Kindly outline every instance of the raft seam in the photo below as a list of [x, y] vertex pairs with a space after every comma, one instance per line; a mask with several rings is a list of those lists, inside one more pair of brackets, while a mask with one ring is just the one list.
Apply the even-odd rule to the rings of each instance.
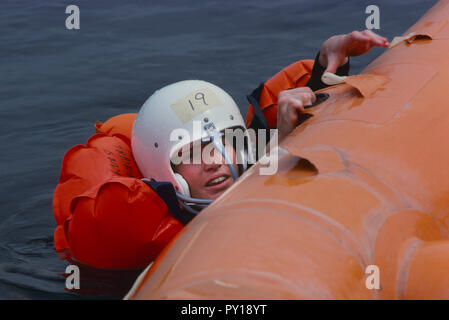
[[411, 243], [405, 251], [402, 258], [398, 271], [397, 278], [396, 294], [397, 298], [403, 300], [406, 293], [407, 286], [407, 282], [411, 266], [411, 261], [418, 248], [424, 241], [417, 239]]
[[[206, 272], [201, 272], [191, 275], [188, 279], [192, 279], [193, 281], [185, 285], [172, 289], [168, 290], [168, 292], [158, 296], [161, 298], [166, 299], [167, 296], [170, 296], [170, 293], [182, 290], [187, 291], [186, 289], [202, 283], [213, 282], [218, 279], [230, 281], [233, 281], [229, 279], [236, 278], [247, 279], [247, 273], [251, 274], [256, 275], [256, 282], [264, 282], [263, 276], [267, 278], [279, 281], [284, 284], [288, 287], [290, 292], [299, 294], [303, 296], [308, 296], [311, 294], [306, 294], [304, 290], [300, 287], [296, 285], [291, 281], [277, 274], [269, 272], [257, 270], [251, 270], [244, 268], [238, 268], [233, 271], [228, 273], [224, 276], [217, 277], [213, 275], [213, 273], [221, 271], [219, 270], [215, 270], [210, 277], [200, 280], [194, 280], [195, 276], [202, 275]], [[331, 295], [325, 299], [333, 299], [335, 298]], [[263, 279], [258, 279], [261, 277]]]

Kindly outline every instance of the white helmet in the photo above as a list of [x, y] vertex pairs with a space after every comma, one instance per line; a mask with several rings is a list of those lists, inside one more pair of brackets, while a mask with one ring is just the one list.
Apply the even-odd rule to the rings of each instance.
[[238, 175], [223, 146], [221, 137], [223, 130], [233, 128], [241, 128], [245, 136], [245, 146], [236, 152], [242, 161], [241, 171], [246, 170], [247, 161], [252, 161], [252, 151], [251, 142], [241, 114], [236, 104], [229, 94], [220, 88], [208, 82], [197, 80], [186, 80], [169, 85], [157, 91], [147, 99], [139, 112], [134, 124], [131, 143], [134, 157], [141, 172], [145, 178], [162, 182], [167, 181], [172, 183], [182, 206], [191, 213], [199, 213], [198, 208], [204, 208], [213, 200], [207, 199], [198, 199], [190, 197], [189, 185], [183, 177], [172, 169], [171, 162], [181, 149], [196, 141], [212, 141], [217, 149], [221, 152], [231, 170], [232, 178], [237, 179]]

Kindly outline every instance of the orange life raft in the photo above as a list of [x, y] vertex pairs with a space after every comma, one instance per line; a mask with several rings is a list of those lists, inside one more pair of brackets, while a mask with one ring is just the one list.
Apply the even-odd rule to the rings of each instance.
[[[449, 149], [446, 144], [449, 138], [449, 111], [446, 87], [449, 83], [449, 0], [441, 1], [405, 34], [412, 33], [407, 40], [388, 50], [365, 69], [362, 74], [347, 78], [346, 83], [322, 90], [329, 94], [328, 100], [309, 111], [313, 116], [300, 125], [282, 144], [278, 172], [271, 176], [259, 175], [260, 163], [249, 169], [241, 180], [200, 214], [163, 250], [147, 273], [142, 276], [128, 297], [140, 299], [449, 299]], [[377, 265], [380, 287], [367, 286], [367, 270], [369, 265]]]
[[130, 144], [130, 137], [136, 114], [125, 114], [112, 118], [103, 124], [97, 122], [96, 127], [97, 133], [88, 139], [86, 145], [77, 145], [70, 149], [64, 157], [59, 183], [54, 193], [53, 201], [54, 215], [57, 222], [54, 239], [56, 249], [85, 264], [99, 268], [118, 269], [135, 269], [142, 268], [152, 261], [179, 230], [184, 226], [170, 214], [165, 204], [151, 188], [140, 180], [141, 175], [133, 159]]

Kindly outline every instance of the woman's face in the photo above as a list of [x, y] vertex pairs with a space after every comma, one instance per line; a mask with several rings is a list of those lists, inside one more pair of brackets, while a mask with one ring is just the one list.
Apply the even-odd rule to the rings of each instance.
[[[211, 147], [211, 145], [203, 144], [201, 148], [202, 159], [200, 164], [195, 164], [191, 163], [187, 164], [182, 163], [174, 167], [174, 171], [182, 175], [187, 182], [189, 186], [191, 197], [203, 199], [216, 199], [234, 183], [230, 168], [226, 163], [224, 158], [220, 152], [216, 149]], [[233, 162], [235, 168], [236, 158], [234, 150], [228, 143], [225, 148], [229, 157]]]

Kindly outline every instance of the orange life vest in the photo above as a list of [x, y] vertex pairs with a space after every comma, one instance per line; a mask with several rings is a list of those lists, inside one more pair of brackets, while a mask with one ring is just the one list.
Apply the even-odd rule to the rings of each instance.
[[54, 241], [57, 251], [69, 252], [71, 257], [90, 266], [112, 269], [134, 269], [146, 267], [184, 225], [171, 215], [162, 199], [147, 185], [139, 179], [142, 177], [133, 158], [130, 143], [130, 137], [136, 114], [124, 114], [112, 118], [103, 124], [97, 122], [96, 126], [97, 134], [90, 137], [86, 144], [72, 147], [64, 156], [59, 183], [54, 193], [53, 202], [54, 214], [57, 224], [54, 236]]

